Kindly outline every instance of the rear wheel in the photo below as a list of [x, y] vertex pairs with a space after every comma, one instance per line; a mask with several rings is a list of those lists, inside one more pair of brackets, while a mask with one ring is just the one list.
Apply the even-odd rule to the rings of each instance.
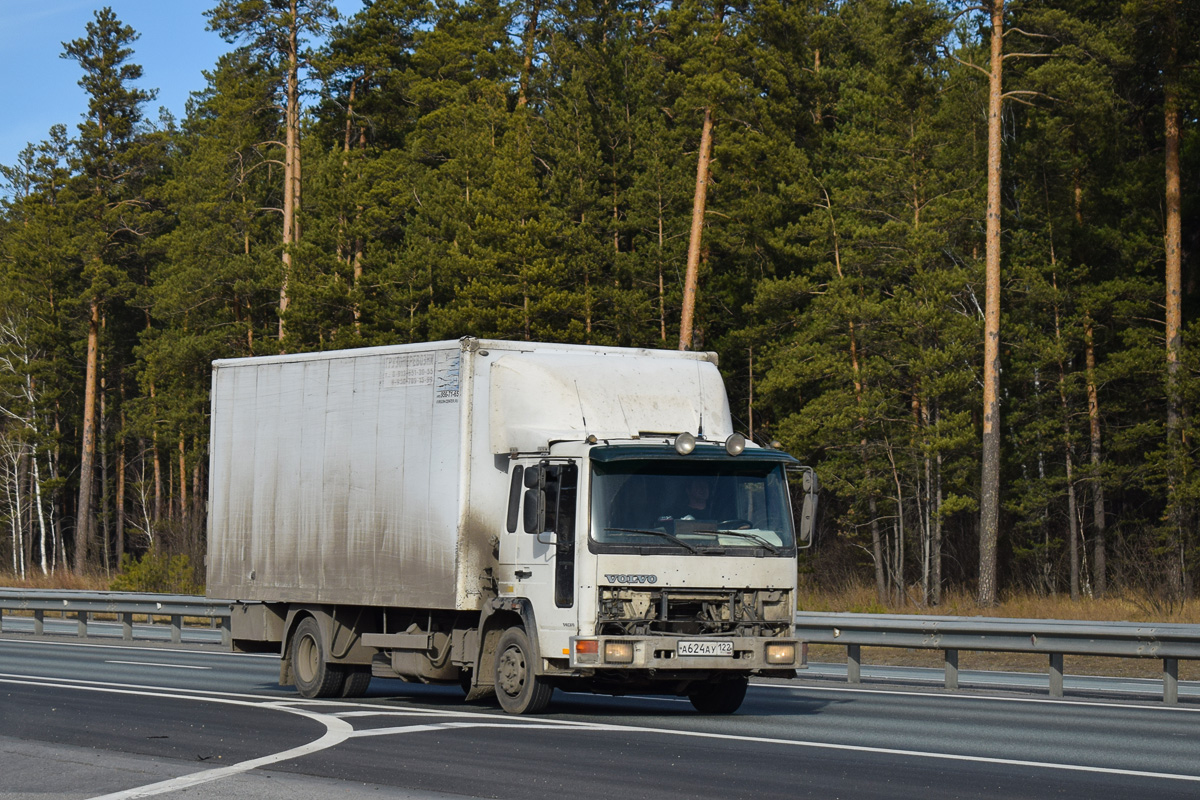
[[739, 677], [696, 687], [689, 691], [688, 698], [696, 710], [703, 714], [732, 714], [739, 708], [743, 701], [747, 690], [748, 682], [748, 677]]
[[345, 684], [346, 674], [342, 669], [325, 661], [320, 628], [316, 620], [311, 617], [305, 617], [297, 626], [291, 642], [291, 654], [292, 668], [296, 689], [305, 698], [330, 697], [341, 695]]
[[546, 708], [553, 692], [553, 687], [534, 674], [533, 651], [525, 631], [521, 628], [514, 627], [506, 630], [500, 639], [495, 662], [495, 693], [503, 710], [511, 714], [532, 714], [541, 712]]
[[346, 698], [356, 698], [365, 695], [372, 677], [370, 667], [356, 667], [345, 670], [345, 682], [340, 696]]

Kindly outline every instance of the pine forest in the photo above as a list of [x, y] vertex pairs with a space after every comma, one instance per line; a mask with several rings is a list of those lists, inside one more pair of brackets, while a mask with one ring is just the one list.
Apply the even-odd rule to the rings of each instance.
[[185, 556], [202, 591], [210, 363], [222, 358], [477, 337], [717, 351], [738, 429], [815, 466], [823, 487], [817, 542], [798, 567], [814, 581], [860, 579], [883, 601], [935, 607], [949, 589], [971, 592], [986, 607], [1008, 590], [1082, 598], [1135, 589], [1182, 601], [1200, 589], [1200, 5], [1186, 0], [581, 0], [365, 0], [361, 12], [341, 18], [330, 0], [212, 0], [206, 23], [229, 44], [179, 118], [157, 110], [137, 57], [139, 33], [102, 7], [83, 30], [64, 32], [61, 57], [75, 63], [87, 104], [0, 170], [0, 566], [13, 575], [119, 575], [145, 554]]

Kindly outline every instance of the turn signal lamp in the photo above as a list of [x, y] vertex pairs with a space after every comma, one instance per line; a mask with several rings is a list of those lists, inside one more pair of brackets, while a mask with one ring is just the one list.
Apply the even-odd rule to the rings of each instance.
[[577, 661], [583, 663], [595, 663], [598, 659], [598, 641], [594, 640], [577, 640], [574, 644], [576, 657]]
[[633, 663], [633, 644], [629, 642], [611, 641], [605, 642], [604, 655], [604, 659], [606, 663], [623, 664]]
[[675, 441], [674, 448], [679, 455], [685, 456], [693, 452], [696, 446], [696, 438], [692, 433], [685, 432], [678, 435]]
[[786, 643], [777, 642], [766, 644], [766, 660], [768, 664], [795, 664], [796, 650], [794, 643]]

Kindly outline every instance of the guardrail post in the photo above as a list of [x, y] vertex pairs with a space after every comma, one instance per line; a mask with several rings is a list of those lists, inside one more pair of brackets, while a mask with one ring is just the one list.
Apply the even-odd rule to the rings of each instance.
[[853, 684], [857, 684], [861, 683], [861, 649], [859, 645], [847, 645], [847, 682]]
[[1051, 697], [1063, 697], [1063, 679], [1064, 657], [1062, 653], [1053, 653], [1049, 655], [1049, 693]]
[[4, 611], [3, 607], [0, 607], [0, 632], [3, 632], [3, 611]]
[[40, 636], [44, 634], [44, 610], [39, 609], [34, 611], [34, 634]]
[[956, 690], [959, 688], [958, 665], [958, 650], [948, 649], [944, 651], [945, 671], [945, 688], [948, 690]]
[[[220, 619], [220, 626], [222, 634], [222, 646], [227, 647], [231, 646], [231, 617], [227, 616]], [[214, 622], [216, 622], [217, 618], [214, 618]]]
[[1163, 698], [1165, 703], [1170, 704], [1176, 704], [1178, 701], [1178, 660], [1174, 658], [1163, 658]]
[[182, 615], [171, 615], [171, 641], [174, 643], [181, 643], [182, 623]]
[[87, 625], [89, 613], [85, 611], [82, 611], [77, 613], [78, 625], [77, 635], [81, 638], [87, 638]]
[[122, 630], [122, 638], [127, 641], [133, 640], [133, 612], [126, 612], [121, 614]]

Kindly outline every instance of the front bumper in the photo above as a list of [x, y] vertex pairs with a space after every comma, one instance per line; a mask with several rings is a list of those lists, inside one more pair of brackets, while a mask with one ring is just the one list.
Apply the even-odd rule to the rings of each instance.
[[[658, 636], [605, 636], [571, 637], [570, 668], [585, 670], [617, 670], [722, 671], [748, 673], [796, 669], [805, 666], [805, 648], [798, 639], [725, 636]], [[687, 650], [723, 649], [726, 653], [715, 655], [688, 655]], [[714, 647], [695, 648], [697, 642]]]

